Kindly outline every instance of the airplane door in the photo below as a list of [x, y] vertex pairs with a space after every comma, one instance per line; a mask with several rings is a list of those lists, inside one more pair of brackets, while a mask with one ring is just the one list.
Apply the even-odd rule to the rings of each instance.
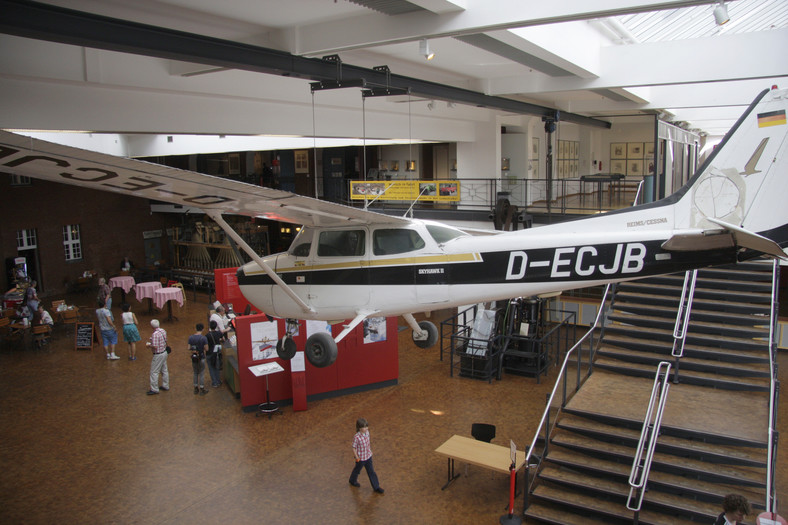
[[312, 252], [309, 276], [309, 304], [316, 308], [330, 308], [350, 305], [355, 309], [368, 305], [370, 297], [370, 287], [368, 266], [369, 252], [367, 248], [368, 231], [362, 227], [343, 230], [325, 230], [317, 233], [317, 248]]

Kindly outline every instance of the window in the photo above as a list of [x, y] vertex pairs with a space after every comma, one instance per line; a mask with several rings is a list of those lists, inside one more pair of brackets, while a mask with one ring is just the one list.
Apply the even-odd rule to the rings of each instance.
[[364, 230], [342, 230], [338, 231], [324, 231], [320, 233], [317, 253], [319, 257], [336, 257], [363, 256], [365, 252], [365, 234]]
[[17, 230], [17, 249], [21, 251], [21, 250], [25, 250], [37, 248], [37, 238], [35, 229], [26, 229], [22, 230]]
[[307, 257], [309, 254], [313, 237], [313, 229], [303, 227], [300, 230], [293, 241], [288, 251], [290, 255], [298, 257]]
[[67, 261], [83, 259], [82, 258], [80, 231], [79, 225], [65, 225], [63, 228], [63, 239], [65, 258]]
[[11, 174], [11, 186], [18, 186], [31, 185], [31, 178], [26, 176]]
[[453, 239], [460, 237], [468, 236], [468, 234], [458, 229], [443, 225], [429, 224], [426, 226], [429, 233], [438, 244], [443, 244]]
[[388, 255], [409, 252], [424, 248], [425, 242], [416, 231], [408, 229], [377, 229], [373, 235], [373, 253], [376, 255]]

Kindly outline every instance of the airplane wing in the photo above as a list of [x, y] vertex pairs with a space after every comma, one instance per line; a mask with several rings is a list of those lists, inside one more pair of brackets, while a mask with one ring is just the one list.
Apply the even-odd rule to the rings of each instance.
[[0, 130], [0, 170], [29, 177], [118, 193], [191, 207], [310, 226], [330, 226], [346, 224], [405, 224], [407, 219], [383, 214], [232, 180], [62, 145]]

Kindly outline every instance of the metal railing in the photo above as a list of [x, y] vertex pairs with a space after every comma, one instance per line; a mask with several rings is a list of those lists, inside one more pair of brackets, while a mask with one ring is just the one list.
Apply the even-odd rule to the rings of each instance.
[[686, 272], [683, 287], [676, 318], [673, 335], [673, 345], [671, 354], [675, 359], [675, 364], [674, 383], [679, 383], [679, 367], [680, 359], [683, 355], [684, 348], [690, 319], [698, 270], [691, 270]]
[[775, 495], [775, 473], [777, 457], [776, 453], [778, 437], [776, 423], [779, 392], [779, 382], [777, 378], [776, 355], [777, 347], [775, 336], [777, 324], [778, 306], [779, 261], [774, 258], [772, 271], [771, 312], [769, 335], [770, 375], [769, 415], [768, 428], [767, 476], [766, 491], [766, 510], [771, 513], [775, 513], [777, 503]]
[[638, 524], [638, 519], [646, 489], [654, 453], [659, 435], [664, 410], [670, 385], [668, 378], [670, 373], [671, 365], [668, 361], [660, 361], [655, 376], [650, 398], [647, 407], [639, 440], [636, 450], [629, 479], [630, 490], [627, 502], [627, 509], [635, 512], [634, 523]]
[[[641, 196], [642, 179], [612, 181], [582, 180], [578, 178], [569, 179], [487, 178], [443, 179], [439, 182], [458, 182], [460, 193], [459, 201], [448, 203], [442, 201], [441, 206], [449, 206], [459, 209], [475, 209], [494, 210], [499, 198], [507, 198], [510, 204], [527, 213], [554, 213], [558, 214], [575, 213], [579, 214], [608, 211], [628, 207]], [[379, 208], [409, 206], [413, 203], [402, 201], [388, 201], [379, 196], [372, 201], [366, 202], [366, 206], [374, 209]], [[423, 199], [416, 203], [417, 208], [424, 205], [433, 206], [433, 200]], [[351, 206], [365, 206], [364, 201], [350, 201]], [[635, 199], [627, 199], [629, 192], [635, 192]]]
[[[559, 386], [563, 381], [563, 396], [561, 408], [565, 407], [567, 401], [566, 382], [566, 369], [574, 352], [577, 351], [577, 382], [575, 392], [579, 389], [581, 381], [581, 354], [578, 350], [587, 339], [591, 339], [589, 351], [589, 362], [593, 362], [593, 355], [594, 351], [592, 334], [599, 325], [607, 310], [607, 301], [608, 295], [613, 285], [607, 284], [595, 320], [586, 333], [567, 351], [553, 388], [547, 402], [546, 408], [535, 431], [533, 439], [527, 449], [525, 460], [525, 474], [524, 509], [528, 509], [528, 496], [531, 490], [530, 481], [530, 470], [532, 466], [530, 462], [536, 443], [543, 428], [545, 432], [545, 444], [542, 454], [534, 466], [537, 470], [547, 452], [549, 447], [549, 414]], [[589, 376], [592, 371], [589, 369]]]

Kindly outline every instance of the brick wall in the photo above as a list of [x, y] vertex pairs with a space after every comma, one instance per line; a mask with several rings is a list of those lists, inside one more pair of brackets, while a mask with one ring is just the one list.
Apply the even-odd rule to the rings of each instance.
[[[6, 259], [18, 256], [16, 232], [21, 229], [35, 229], [37, 234], [37, 255], [40, 272], [39, 294], [45, 296], [63, 294], [70, 284], [86, 270], [97, 270], [101, 276], [109, 277], [118, 273], [121, 259], [127, 254], [138, 267], [145, 262], [143, 231], [162, 230], [162, 255], [166, 260], [169, 252], [166, 240], [166, 228], [180, 224], [180, 215], [151, 213], [149, 200], [34, 179], [30, 186], [12, 186], [10, 175], [0, 173], [0, 286], [0, 291], [5, 292], [11, 286], [6, 270]], [[80, 224], [83, 258], [77, 261], [65, 261], [62, 227], [67, 224]]]

